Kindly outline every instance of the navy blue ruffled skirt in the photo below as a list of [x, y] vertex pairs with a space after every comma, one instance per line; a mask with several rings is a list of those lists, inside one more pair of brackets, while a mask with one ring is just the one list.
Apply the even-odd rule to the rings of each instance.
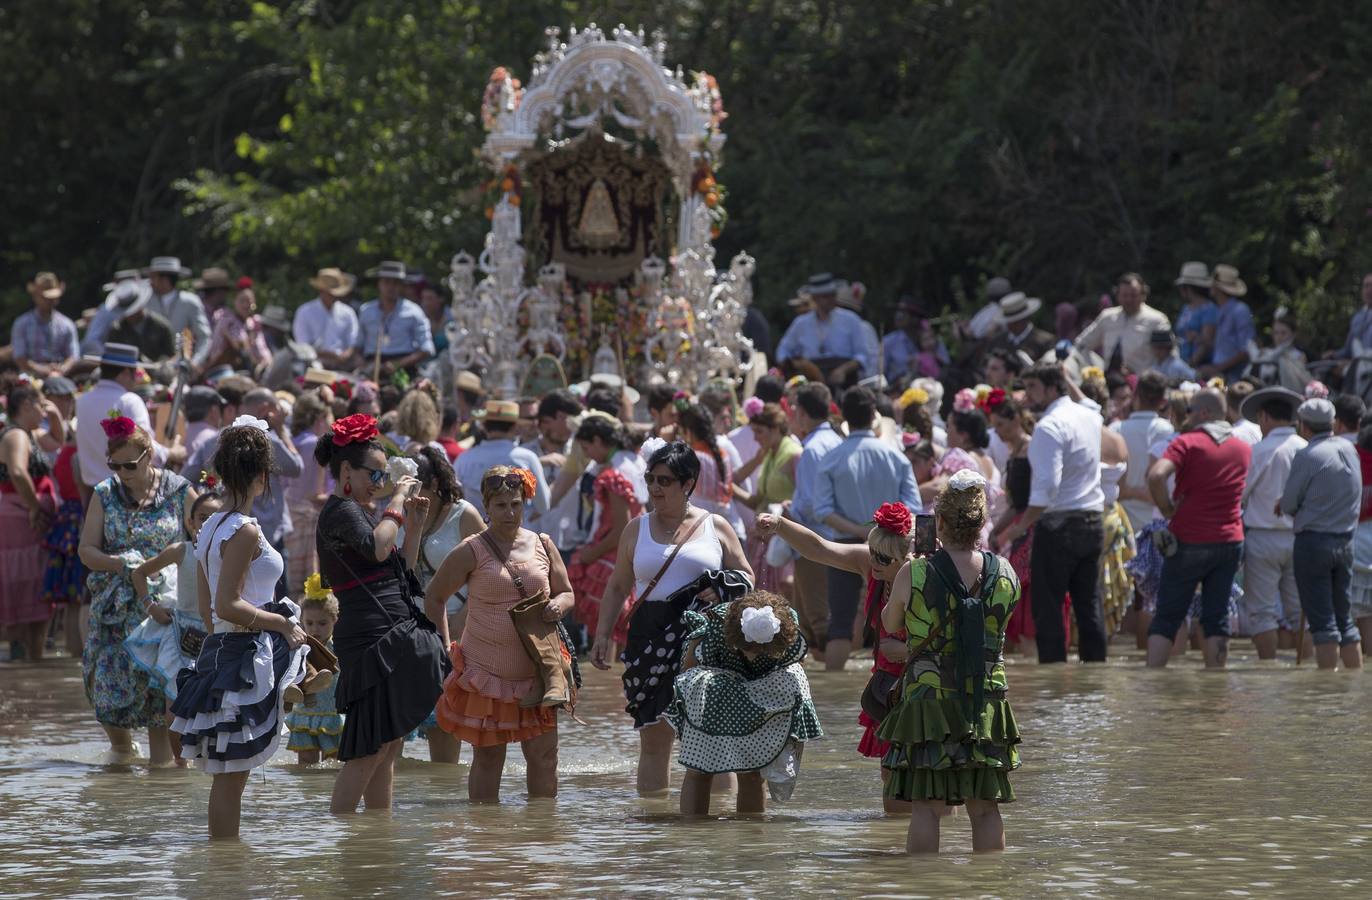
[[[235, 632], [209, 634], [196, 661], [177, 675], [177, 697], [170, 707], [175, 718], [171, 728], [181, 735], [181, 755], [211, 773], [247, 771], [268, 761], [278, 748], [283, 731], [282, 695], [285, 687], [303, 679], [308, 645], [291, 651], [284, 637], [275, 632]], [[288, 599], [265, 604], [262, 610], [298, 619], [300, 609]]]

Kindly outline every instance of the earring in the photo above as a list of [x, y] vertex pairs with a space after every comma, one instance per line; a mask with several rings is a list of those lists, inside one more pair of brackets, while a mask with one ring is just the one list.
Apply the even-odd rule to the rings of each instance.
[[352, 492], [351, 483], [346, 481], [344, 482], [343, 489], [343, 494], [346, 496], [350, 496]]

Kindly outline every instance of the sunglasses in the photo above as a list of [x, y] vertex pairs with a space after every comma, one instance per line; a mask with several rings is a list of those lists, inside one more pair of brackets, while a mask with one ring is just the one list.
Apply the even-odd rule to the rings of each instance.
[[491, 491], [496, 490], [503, 486], [507, 488], [514, 489], [522, 493], [524, 486], [524, 481], [522, 475], [515, 473], [510, 473], [503, 475], [492, 475], [482, 479], [482, 491]]
[[118, 463], [107, 459], [107, 464], [112, 471], [124, 470], [130, 472], [135, 471], [148, 452], [147, 449], [132, 462]]
[[385, 480], [387, 476], [386, 471], [379, 469], [375, 469], [364, 466], [359, 466], [358, 468], [367, 472], [370, 482], [374, 486], [380, 486]]
[[670, 475], [654, 475], [650, 474], [645, 476], [646, 483], [651, 486], [655, 485], [662, 488], [666, 488], [676, 484], [682, 483], [680, 479]]
[[894, 558], [869, 548], [869, 551], [872, 559], [878, 566], [889, 566], [895, 562]]

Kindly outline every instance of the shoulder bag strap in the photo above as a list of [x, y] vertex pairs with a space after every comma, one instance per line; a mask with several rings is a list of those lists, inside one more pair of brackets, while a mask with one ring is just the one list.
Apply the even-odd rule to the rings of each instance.
[[[689, 542], [694, 534], [704, 522], [713, 514], [705, 512], [691, 527], [679, 542], [675, 544], [661, 567], [648, 583], [646, 588], [642, 595], [636, 598], [627, 618], [631, 618], [638, 608], [652, 592], [662, 577], [668, 569], [685, 543]], [[644, 516], [642, 527], [650, 529], [650, 516]]]
[[527, 596], [522, 578], [514, 569], [503, 551], [495, 541], [489, 529], [480, 533], [480, 537], [494, 557], [503, 565], [513, 581], [522, 599]]
[[[938, 624], [933, 628], [920, 644], [907, 654], [907, 671], [910, 664], [922, 654], [942, 632], [947, 619], [946, 615], [940, 617]], [[907, 609], [914, 592], [914, 567], [912, 562], [910, 569], [910, 575], [911, 581], [906, 601]], [[931, 559], [925, 559], [925, 570], [932, 570], [937, 574], [941, 581], [944, 581], [943, 576], [934, 569]]]

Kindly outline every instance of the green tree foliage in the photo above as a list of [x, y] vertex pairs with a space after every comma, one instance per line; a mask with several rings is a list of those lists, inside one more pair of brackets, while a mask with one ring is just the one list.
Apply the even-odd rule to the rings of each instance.
[[1342, 333], [1368, 253], [1372, 0], [1254, 0], [1241, 4], [1179, 0], [871, 0], [689, 0], [670, 5], [642, 2], [403, 0], [160, 3], [154, 15], [127, 1], [60, 0], [0, 9], [0, 42], [13, 62], [4, 75], [0, 141], [16, 167], [0, 262], [11, 299], [24, 272], [51, 265], [88, 288], [115, 266], [166, 250], [203, 264], [229, 261], [293, 304], [313, 267], [337, 263], [357, 271], [393, 255], [440, 274], [455, 249], [479, 250], [482, 238], [479, 100], [489, 71], [502, 64], [524, 80], [547, 25], [625, 22], [666, 31], [671, 61], [717, 75], [729, 114], [723, 178], [729, 186], [730, 223], [719, 242], [722, 258], [744, 248], [758, 257], [758, 301], [780, 321], [787, 296], [809, 271], [824, 268], [867, 283], [878, 309], [908, 291], [937, 307], [970, 308], [986, 274], [999, 271], [1050, 303], [1094, 298], [1123, 270], [1140, 270], [1154, 285], [1155, 304], [1173, 310], [1170, 283], [1183, 259], [1239, 265], [1259, 307], [1292, 306], [1315, 345]]

